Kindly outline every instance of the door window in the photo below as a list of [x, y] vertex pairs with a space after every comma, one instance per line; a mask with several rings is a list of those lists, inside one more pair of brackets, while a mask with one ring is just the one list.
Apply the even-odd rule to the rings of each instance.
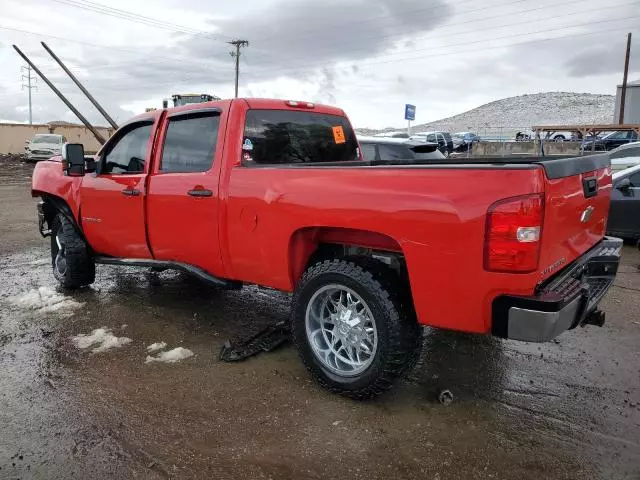
[[144, 173], [146, 160], [147, 148], [153, 124], [152, 123], [132, 124], [109, 148], [102, 160], [102, 164], [100, 174], [133, 174]]
[[636, 172], [628, 177], [630, 181], [631, 187], [640, 187], [640, 172]]
[[376, 149], [375, 145], [371, 144], [362, 143], [360, 144], [362, 152], [362, 153], [364, 160], [375, 160], [376, 158]]
[[347, 119], [341, 116], [311, 112], [283, 110], [250, 110], [247, 112], [243, 143], [245, 159], [260, 164], [284, 164], [359, 160], [356, 137]]
[[615, 133], [614, 133], [607, 137], [606, 138], [606, 139], [611, 140], [627, 140], [632, 138], [632, 131], [619, 131]]
[[174, 119], [170, 118], [161, 159], [160, 170], [167, 173], [188, 172], [205, 172], [211, 168], [216, 148], [220, 117], [218, 113], [210, 114], [196, 116], [180, 116]]

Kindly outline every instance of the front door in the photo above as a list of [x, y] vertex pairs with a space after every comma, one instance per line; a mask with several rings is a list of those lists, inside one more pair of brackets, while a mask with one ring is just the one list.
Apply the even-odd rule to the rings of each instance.
[[[611, 202], [607, 226], [607, 230], [613, 234], [622, 236], [626, 238], [640, 238], [640, 172], [637, 172], [617, 179], [614, 185], [611, 196]], [[630, 179], [630, 187], [625, 189], [619, 189], [618, 186], [623, 177]]]
[[83, 231], [93, 249], [100, 254], [115, 257], [145, 259], [151, 256], [146, 239], [144, 209], [145, 195], [145, 182], [150, 156], [152, 140], [151, 135], [154, 125], [153, 119], [136, 122], [122, 128], [109, 141], [97, 159], [97, 170], [95, 174], [87, 174], [82, 181], [80, 214]]
[[163, 122], [161, 138], [162, 148], [158, 153], [158, 159], [154, 161], [154, 168], [149, 179], [149, 195], [147, 200], [148, 224], [148, 234], [151, 247], [155, 259], [179, 262], [199, 267], [216, 276], [224, 276], [218, 237], [218, 179], [222, 157], [222, 145], [218, 145], [218, 138], [224, 138], [224, 133], [219, 134], [221, 122], [221, 111], [214, 109], [195, 109], [172, 113]]

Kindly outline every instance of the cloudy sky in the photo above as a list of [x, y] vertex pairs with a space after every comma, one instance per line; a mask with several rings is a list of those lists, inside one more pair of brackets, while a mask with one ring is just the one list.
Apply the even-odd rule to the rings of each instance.
[[[234, 65], [227, 42], [237, 37], [250, 41], [241, 58], [240, 95], [310, 100], [343, 107], [357, 127], [403, 126], [404, 103], [416, 104], [418, 124], [446, 117], [506, 96], [549, 91], [566, 91], [615, 94], [615, 85], [620, 83], [626, 32], [634, 32], [630, 81], [640, 77], [640, 1], [614, 0], [607, 3], [594, 0], [267, 0], [221, 1], [187, 0], [3, 0], [0, 27], [0, 121], [27, 121], [27, 91], [21, 89], [21, 60], [11, 46], [17, 43], [92, 122], [106, 124], [39, 44], [43, 40], [59, 55], [118, 122], [151, 107], [157, 107], [173, 93], [212, 93], [225, 98], [233, 95]], [[33, 122], [78, 121], [41, 80], [33, 94]]]

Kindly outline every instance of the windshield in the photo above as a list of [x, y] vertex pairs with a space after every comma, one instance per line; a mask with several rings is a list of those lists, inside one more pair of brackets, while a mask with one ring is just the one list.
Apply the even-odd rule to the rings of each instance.
[[58, 135], [37, 135], [32, 139], [31, 143], [36, 144], [58, 144], [62, 143], [62, 137]]

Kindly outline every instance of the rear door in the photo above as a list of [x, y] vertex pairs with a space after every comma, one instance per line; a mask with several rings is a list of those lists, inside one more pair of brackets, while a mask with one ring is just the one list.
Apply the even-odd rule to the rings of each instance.
[[145, 181], [149, 164], [155, 128], [154, 117], [146, 120], [135, 121], [123, 127], [109, 140], [96, 159], [98, 167], [97, 173], [85, 175], [82, 180], [80, 214], [83, 231], [93, 249], [100, 254], [116, 257], [145, 259], [151, 256], [146, 239], [144, 215]]
[[205, 108], [188, 110], [170, 114], [163, 123], [159, 150], [152, 174], [149, 179], [149, 194], [147, 202], [148, 236], [155, 259], [179, 262], [197, 266], [214, 275], [223, 276], [218, 235], [218, 180], [222, 155], [222, 142], [217, 138], [224, 138], [221, 129], [221, 110], [217, 108]]

